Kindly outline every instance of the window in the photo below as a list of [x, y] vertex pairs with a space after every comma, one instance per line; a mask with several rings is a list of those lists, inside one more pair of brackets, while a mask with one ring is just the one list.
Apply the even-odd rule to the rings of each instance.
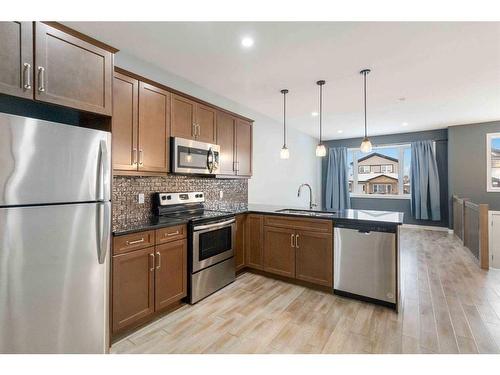
[[393, 173], [393, 165], [381, 165], [380, 172], [383, 173]]
[[492, 133], [487, 135], [487, 192], [495, 192], [500, 191], [500, 133]]
[[374, 147], [372, 151], [367, 154], [363, 153], [358, 149], [348, 149], [349, 176], [349, 190], [351, 194], [355, 196], [378, 197], [382, 195], [406, 198], [410, 198], [410, 174], [411, 152], [410, 145], [389, 145], [391, 146]]

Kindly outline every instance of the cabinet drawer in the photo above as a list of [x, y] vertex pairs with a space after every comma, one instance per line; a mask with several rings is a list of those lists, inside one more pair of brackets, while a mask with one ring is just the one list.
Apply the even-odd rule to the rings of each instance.
[[156, 238], [156, 245], [176, 240], [185, 238], [187, 237], [186, 230], [186, 225], [179, 225], [159, 229], [157, 229], [155, 234]]
[[131, 251], [149, 247], [154, 246], [154, 231], [146, 231], [115, 237], [114, 236], [113, 243], [113, 255], [125, 253]]
[[285, 228], [289, 228], [299, 230], [307, 230], [316, 232], [327, 233], [332, 233], [333, 225], [332, 221], [329, 220], [313, 219], [296, 218], [292, 217], [271, 215], [264, 216], [264, 225], [269, 226]]

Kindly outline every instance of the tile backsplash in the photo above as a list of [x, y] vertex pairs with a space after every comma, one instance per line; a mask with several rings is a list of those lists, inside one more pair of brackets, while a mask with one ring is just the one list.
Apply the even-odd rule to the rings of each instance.
[[[221, 179], [198, 177], [175, 175], [170, 175], [163, 177], [114, 176], [113, 180], [112, 198], [113, 204], [113, 228], [118, 221], [140, 221], [152, 216], [152, 195], [156, 192], [177, 192], [200, 191], [205, 193], [205, 207], [209, 209], [228, 210], [236, 210], [246, 207], [248, 200], [248, 181], [245, 179]], [[143, 193], [145, 197], [144, 205], [138, 203], [138, 193]], [[223, 193], [223, 198], [219, 198], [221, 190]]]

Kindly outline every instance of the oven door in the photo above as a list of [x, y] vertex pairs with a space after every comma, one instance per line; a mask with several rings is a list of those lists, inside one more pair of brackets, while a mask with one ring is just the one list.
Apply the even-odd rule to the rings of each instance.
[[193, 240], [192, 257], [193, 261], [192, 268], [193, 273], [232, 257], [234, 253], [233, 248], [235, 241], [235, 219], [231, 218], [222, 222], [200, 225], [195, 225], [193, 229]]
[[218, 145], [190, 140], [176, 137], [172, 137], [172, 152], [172, 170], [174, 173], [191, 174], [217, 174], [219, 167], [220, 148]]

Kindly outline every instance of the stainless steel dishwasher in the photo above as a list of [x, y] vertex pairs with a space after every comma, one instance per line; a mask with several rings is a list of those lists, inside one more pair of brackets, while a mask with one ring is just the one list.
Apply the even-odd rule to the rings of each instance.
[[399, 265], [397, 236], [398, 226], [389, 226], [377, 225], [370, 223], [366, 224], [354, 223], [336, 223], [334, 231], [334, 293], [344, 296], [384, 305], [398, 310], [399, 276]]

